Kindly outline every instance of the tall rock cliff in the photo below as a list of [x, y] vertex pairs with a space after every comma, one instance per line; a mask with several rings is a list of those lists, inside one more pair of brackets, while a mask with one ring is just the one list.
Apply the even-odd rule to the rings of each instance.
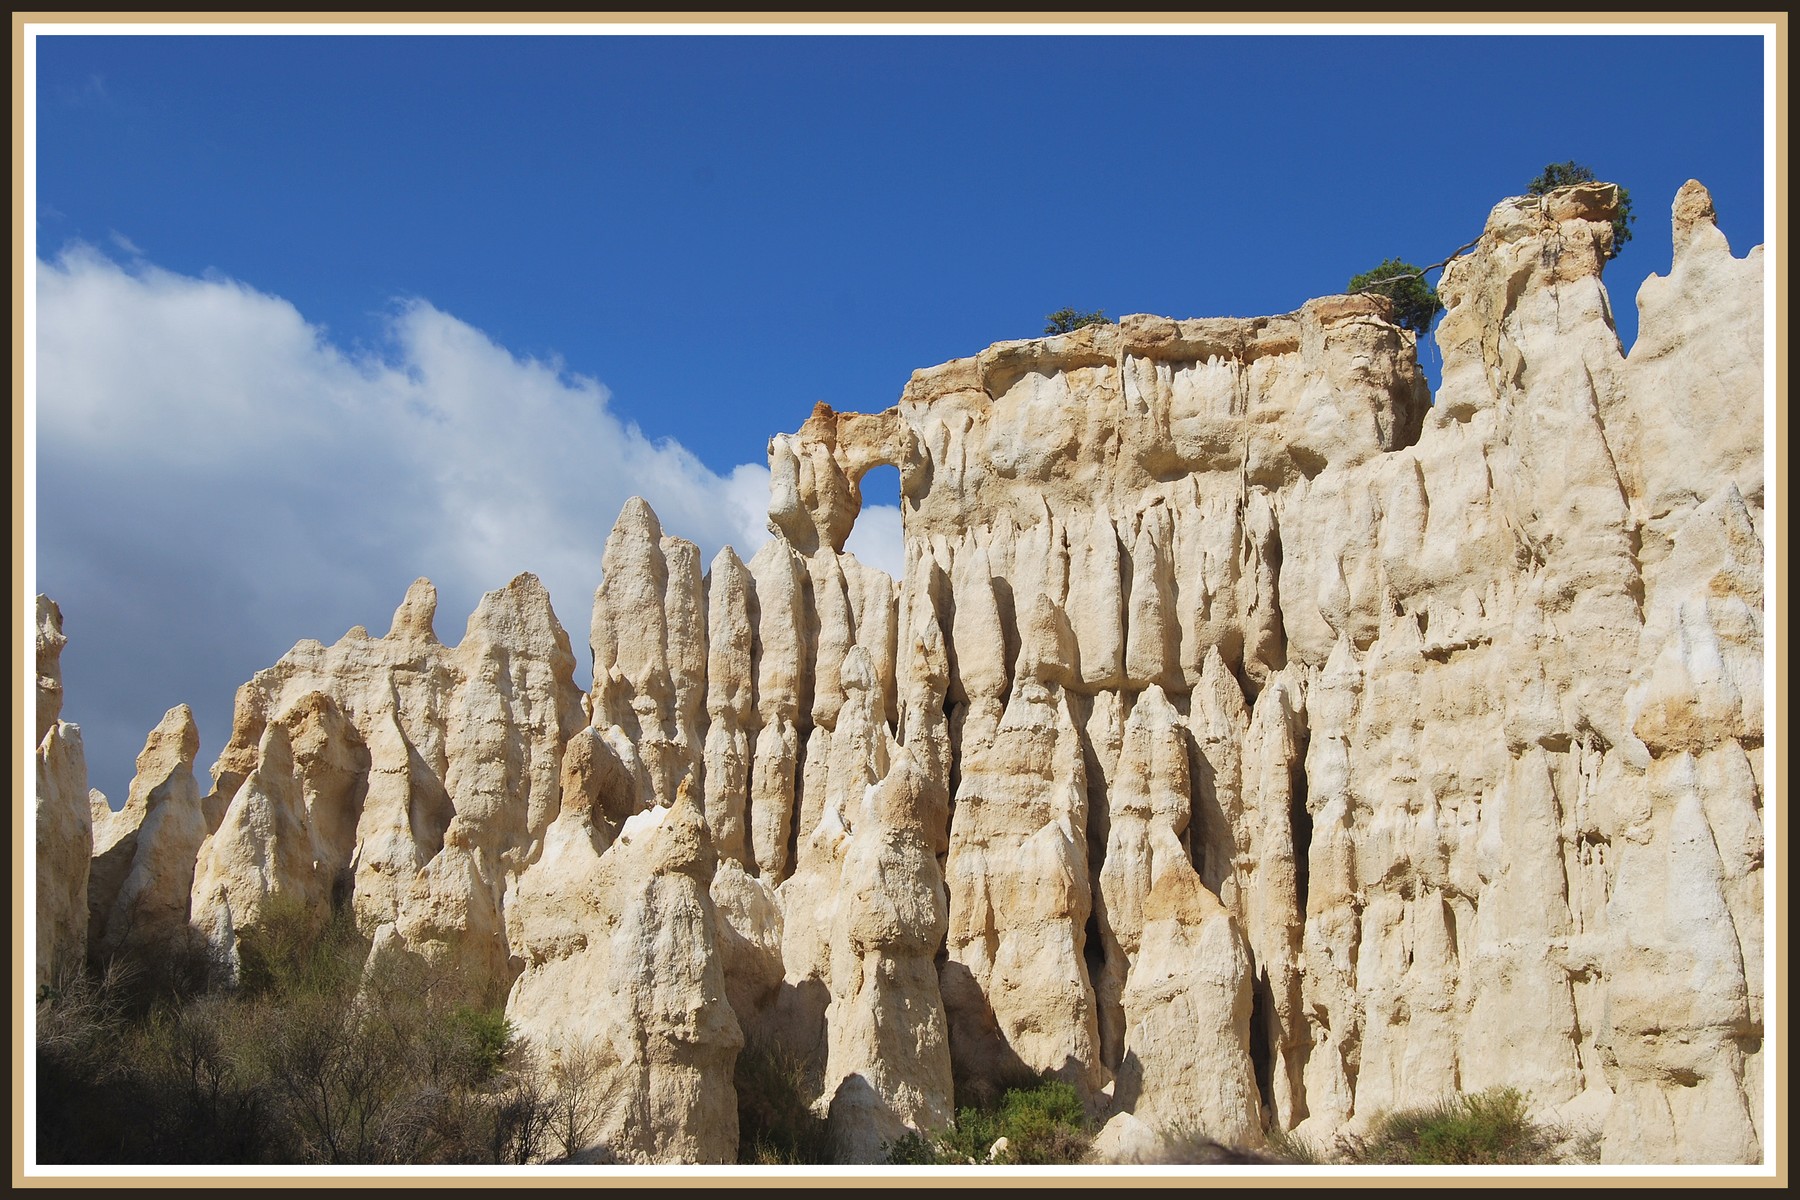
[[[1038, 1074], [1069, 1080], [1098, 1120], [1255, 1146], [1273, 1131], [1354, 1131], [1383, 1110], [1495, 1085], [1519, 1087], [1540, 1114], [1601, 1127], [1611, 1162], [1747, 1162], [1763, 1155], [1761, 250], [1732, 258], [1698, 183], [1675, 201], [1673, 270], [1644, 285], [1640, 341], [1622, 355], [1601, 279], [1618, 193], [1597, 183], [1499, 204], [1475, 247], [1444, 270], [1443, 384], [1434, 398], [1383, 299], [1333, 296], [1277, 317], [1180, 321], [1146, 316], [990, 349], [916, 374], [885, 413], [815, 413], [770, 443], [772, 540], [746, 563], [728, 548], [710, 564], [634, 499], [607, 538], [591, 627], [592, 692], [578, 689], [569, 642], [532, 576], [485, 597], [456, 648], [437, 642], [430, 584], [414, 584], [386, 637], [303, 644], [241, 689], [232, 736], [202, 797], [183, 709], [152, 734], [125, 813], [96, 837], [88, 894], [96, 947], [127, 936], [197, 939], [230, 972], [236, 938], [278, 897], [351, 912], [379, 947], [457, 963], [536, 1043], [600, 1062], [608, 1101], [597, 1142], [630, 1159], [715, 1162], [735, 1153], [732, 1067], [743, 1047], [785, 1055], [845, 1161], [868, 1160], [906, 1130], [942, 1127], [958, 1104]], [[906, 568], [896, 581], [845, 553], [866, 470], [886, 463], [901, 472]]]

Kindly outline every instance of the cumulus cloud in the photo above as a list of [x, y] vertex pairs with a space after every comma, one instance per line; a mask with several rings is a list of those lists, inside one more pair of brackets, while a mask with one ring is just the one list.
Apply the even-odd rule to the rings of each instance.
[[899, 507], [874, 504], [865, 500], [865, 504], [843, 548], [864, 563], [875, 566], [897, 579], [903, 575], [904, 563], [902, 517]]
[[[528, 569], [543, 579], [582, 662], [604, 538], [627, 497], [646, 497], [670, 532], [697, 541], [707, 557], [728, 542], [746, 556], [766, 539], [767, 468], [751, 463], [717, 475], [676, 442], [652, 441], [610, 409], [607, 389], [552, 362], [516, 356], [467, 324], [421, 300], [397, 305], [378, 350], [341, 349], [286, 301], [223, 277], [191, 278], [139, 263], [125, 268], [87, 247], [37, 265], [37, 586], [61, 603], [71, 642], [64, 656], [67, 718], [83, 725], [93, 781], [119, 804], [141, 739], [170, 705], [190, 703], [201, 723], [203, 767], [224, 743], [235, 687], [305, 636], [332, 642], [355, 623], [381, 634], [410, 580], [428, 575], [440, 588], [439, 636], [453, 643], [480, 595]], [[898, 523], [898, 512], [871, 509], [858, 524], [859, 544]], [[890, 530], [891, 545], [864, 545], [863, 557], [893, 569], [899, 537]]]

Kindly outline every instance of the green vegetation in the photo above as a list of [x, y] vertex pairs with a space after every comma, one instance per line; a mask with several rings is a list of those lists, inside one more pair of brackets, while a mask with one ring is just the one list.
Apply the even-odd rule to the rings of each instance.
[[1553, 1131], [1529, 1119], [1525, 1095], [1513, 1088], [1498, 1088], [1424, 1107], [1399, 1110], [1383, 1115], [1366, 1135], [1352, 1146], [1353, 1161], [1369, 1164], [1427, 1165], [1486, 1165], [1547, 1163], [1559, 1139]]
[[1386, 296], [1393, 303], [1395, 323], [1422, 335], [1428, 331], [1433, 320], [1444, 308], [1434, 287], [1425, 281], [1425, 272], [1410, 262], [1389, 258], [1373, 269], [1354, 276], [1346, 287], [1348, 293], [1373, 292]]
[[739, 1163], [763, 1165], [826, 1164], [834, 1160], [827, 1122], [812, 1111], [805, 1099], [808, 1092], [803, 1061], [785, 1046], [750, 1043], [739, 1053], [734, 1072], [739, 1121]]
[[450, 1014], [450, 1036], [461, 1049], [461, 1069], [473, 1083], [489, 1082], [501, 1072], [516, 1041], [511, 1023], [502, 1011], [479, 1008], [464, 1004], [457, 1007]]
[[1272, 1129], [1267, 1133], [1267, 1143], [1269, 1152], [1277, 1162], [1300, 1165], [1322, 1165], [1330, 1163], [1331, 1159], [1309, 1140], [1291, 1131]]
[[[1598, 182], [1594, 172], [1586, 166], [1571, 160], [1547, 165], [1526, 187], [1529, 195], [1542, 195], [1559, 188], [1583, 183]], [[1620, 254], [1624, 245], [1632, 239], [1631, 225], [1635, 222], [1629, 191], [1620, 185], [1619, 189], [1619, 209], [1612, 222], [1613, 242], [1607, 257], [1615, 258]]]
[[595, 1081], [544, 1069], [515, 1036], [502, 1011], [461, 973], [404, 953], [369, 959], [369, 945], [345, 914], [329, 920], [278, 900], [240, 939], [239, 986], [226, 992], [170, 986], [169, 976], [119, 962], [98, 973], [76, 972], [45, 991], [37, 1005], [38, 1155], [45, 1163], [313, 1163], [336, 1164], [526, 1162], [545, 1159], [559, 1145], [581, 1149], [595, 1125]]
[[[1007, 1089], [995, 1107], [963, 1107], [958, 1113], [953, 1127], [933, 1137], [912, 1133], [887, 1146], [887, 1163], [894, 1165], [984, 1164], [1011, 1165], [1066, 1165], [1086, 1162], [1093, 1138], [1079, 1097], [1071, 1084], [1056, 1080], [1043, 1080], [1029, 1086]], [[990, 1158], [991, 1149], [1004, 1138], [1005, 1146]]]
[[1557, 1165], [1598, 1162], [1597, 1136], [1584, 1136], [1530, 1118], [1526, 1096], [1514, 1088], [1504, 1087], [1458, 1096], [1433, 1104], [1380, 1114], [1363, 1135], [1340, 1134], [1329, 1149], [1321, 1149], [1288, 1132], [1270, 1135], [1270, 1150], [1282, 1160], [1299, 1163], [1359, 1165]]
[[[1394, 322], [1423, 336], [1433, 321], [1444, 309], [1436, 290], [1425, 278], [1431, 270], [1443, 267], [1470, 247], [1464, 246], [1444, 261], [1422, 268], [1403, 260], [1389, 258], [1373, 269], [1354, 276], [1345, 288], [1348, 293], [1373, 292], [1387, 296], [1394, 305]], [[1592, 169], [1573, 161], [1547, 165], [1527, 186], [1527, 195], [1541, 196], [1559, 188], [1598, 181]], [[1613, 237], [1607, 258], [1615, 258], [1632, 238], [1631, 226], [1635, 221], [1629, 191], [1619, 186], [1619, 208], [1612, 222]]]
[[1202, 1134], [1180, 1134], [1166, 1138], [1156, 1162], [1193, 1164], [1380, 1165], [1393, 1166], [1480, 1165], [1561, 1165], [1598, 1162], [1598, 1135], [1581, 1136], [1530, 1118], [1526, 1097], [1514, 1088], [1496, 1088], [1427, 1105], [1379, 1114], [1363, 1135], [1342, 1133], [1323, 1146], [1290, 1131], [1270, 1130], [1264, 1152], [1220, 1145]]
[[1048, 335], [1066, 333], [1085, 326], [1110, 323], [1103, 310], [1083, 313], [1071, 308], [1063, 308], [1047, 315], [1043, 334]]
[[[235, 991], [173, 994], [122, 966], [74, 974], [45, 989], [37, 1006], [38, 1157], [44, 1163], [394, 1164], [527, 1163], [552, 1159], [612, 1160], [597, 1147], [606, 1076], [603, 1047], [557, 1053], [544, 1061], [458, 973], [405, 954], [368, 960], [368, 944], [347, 920], [320, 921], [278, 904], [241, 942], [244, 981]], [[1196, 1131], [1169, 1136], [1157, 1161], [1200, 1164], [1495, 1165], [1595, 1162], [1598, 1142], [1532, 1119], [1522, 1092], [1501, 1088], [1380, 1115], [1361, 1136], [1345, 1134], [1323, 1148], [1290, 1133], [1272, 1132], [1264, 1152], [1223, 1145]], [[890, 1165], [1072, 1165], [1088, 1161], [1094, 1133], [1075, 1088], [1061, 1080], [1041, 1079], [1005, 1089], [967, 1089], [987, 1101], [964, 1106], [946, 1131], [908, 1134], [884, 1148]], [[742, 1164], [799, 1165], [833, 1161], [828, 1125], [805, 1101], [816, 1088], [802, 1060], [784, 1047], [752, 1044], [739, 1055], [735, 1071]]]

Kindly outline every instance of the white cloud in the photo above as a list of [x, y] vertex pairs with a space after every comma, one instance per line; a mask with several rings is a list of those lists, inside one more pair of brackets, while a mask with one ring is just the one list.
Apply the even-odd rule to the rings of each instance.
[[455, 642], [481, 593], [528, 569], [543, 579], [582, 662], [604, 538], [628, 496], [644, 495], [670, 532], [698, 542], [707, 558], [728, 541], [746, 557], [765, 539], [767, 468], [748, 463], [721, 477], [676, 443], [651, 441], [610, 411], [605, 387], [551, 362], [519, 358], [458, 319], [418, 300], [395, 310], [382, 353], [342, 351], [286, 301], [223, 278], [195, 279], [139, 264], [125, 268], [86, 248], [37, 265], [38, 586], [62, 604], [71, 645], [65, 653], [66, 718], [83, 725], [93, 780], [119, 802], [141, 739], [168, 706], [189, 702], [201, 721], [205, 767], [223, 744], [235, 687], [305, 636], [332, 642], [354, 623], [382, 633], [408, 582], [426, 574], [440, 587], [439, 636]]
[[844, 548], [863, 562], [883, 570], [896, 579], [902, 579], [904, 572], [904, 558], [902, 516], [899, 507], [867, 504], [860, 513]]

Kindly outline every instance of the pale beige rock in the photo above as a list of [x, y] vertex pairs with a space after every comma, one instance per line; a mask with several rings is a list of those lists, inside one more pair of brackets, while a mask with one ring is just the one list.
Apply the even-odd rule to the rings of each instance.
[[766, 726], [780, 716], [791, 724], [799, 719], [803, 708], [810, 712], [812, 687], [805, 621], [806, 587], [803, 562], [788, 544], [777, 539], [756, 552], [749, 565], [758, 606], [754, 654], [756, 662], [756, 705]]
[[[843, 692], [834, 730], [813, 730], [800, 819], [802, 837], [795, 869], [774, 894], [779, 913], [763, 910], [756, 880], [722, 868], [713, 885], [729, 924], [728, 970], [735, 965], [734, 1002], [762, 1053], [783, 1053], [802, 1063], [816, 1112], [829, 1120], [838, 1158], [847, 1162], [878, 1161], [883, 1143], [912, 1130], [941, 1128], [949, 1122], [952, 1094], [948, 1032], [933, 959], [945, 933], [945, 895], [937, 856], [944, 849], [947, 796], [940, 782], [897, 743], [883, 717], [883, 687], [865, 648], [852, 648], [839, 671]], [[780, 967], [771, 989], [766, 966], [771, 948]]]
[[[1259, 1077], [1263, 1103], [1276, 1123], [1290, 1119], [1305, 1103], [1303, 1074], [1311, 1039], [1305, 1016], [1303, 922], [1309, 899], [1306, 851], [1310, 816], [1301, 760], [1308, 715], [1294, 668], [1273, 675], [1249, 712], [1244, 711], [1242, 694], [1219, 660], [1209, 660], [1194, 705], [1192, 722], [1216, 790], [1224, 796], [1220, 811], [1232, 813], [1225, 849], [1233, 850], [1227, 908], [1240, 924], [1255, 970], [1252, 1018], [1270, 1056]], [[1243, 729], [1242, 740], [1232, 745], [1231, 730]]]
[[738, 1121], [732, 1067], [744, 1039], [727, 995], [716, 935], [719, 919], [706, 889], [717, 863], [703, 814], [691, 787], [684, 786], [672, 808], [655, 807], [630, 817], [605, 853], [596, 853], [579, 807], [563, 810], [545, 856], [521, 876], [513, 908], [512, 933], [526, 964], [507, 1001], [507, 1014], [523, 1036], [551, 1053], [591, 1048], [601, 1056], [603, 1112], [593, 1140], [623, 1161], [658, 1163], [720, 1163], [735, 1159]]
[[[60, 720], [63, 702], [60, 656], [66, 642], [60, 608], [45, 595], [36, 600], [36, 791], [35, 814], [36, 898], [36, 984], [41, 990], [67, 972], [81, 969], [87, 952], [90, 920], [87, 906], [94, 817], [79, 726]], [[104, 797], [98, 797], [98, 807], [105, 809]]]
[[845, 554], [842, 561], [858, 646], [866, 652], [873, 675], [872, 687], [877, 694], [879, 716], [891, 727], [897, 720], [897, 687], [899, 655], [898, 588], [895, 580], [882, 570], [859, 562], [854, 555]]
[[[850, 818], [830, 936], [829, 1006], [824, 1016], [828, 1033], [823, 1095], [839, 1157], [846, 1162], [879, 1161], [883, 1145], [912, 1130], [931, 1131], [947, 1127], [953, 1112], [951, 1048], [934, 958], [947, 929], [947, 898], [937, 855], [944, 842], [948, 795], [944, 788], [883, 730], [885, 773], [858, 794], [843, 797]], [[880, 688], [858, 647], [848, 667], [849, 700], [874, 718]]]
[[[770, 1017], [778, 1042], [800, 1058], [825, 1086], [824, 1076], [830, 1051], [827, 1010], [833, 999], [834, 934], [844, 900], [844, 863], [866, 792], [889, 772], [890, 736], [877, 719], [872, 673], [865, 653], [856, 648], [842, 667], [851, 694], [838, 713], [838, 730], [815, 728], [808, 742], [805, 773], [798, 798], [795, 864], [777, 891], [784, 925], [780, 949], [784, 978], [776, 1013]], [[810, 1097], [821, 1108], [829, 1096]]]
[[829, 729], [835, 727], [839, 710], [844, 701], [844, 686], [839, 674], [842, 664], [856, 642], [856, 628], [841, 561], [837, 555], [820, 553], [805, 560], [811, 598], [814, 693], [810, 714], [811, 724]]
[[132, 831], [108, 848], [109, 869], [119, 868], [117, 888], [105, 898], [100, 923], [89, 930], [90, 952], [103, 957], [124, 953], [158, 957], [185, 948], [188, 942], [189, 896], [194, 880], [196, 856], [208, 834], [206, 815], [193, 769], [200, 737], [190, 710], [184, 704], [170, 710], [146, 739], [119, 823]]
[[501, 865], [481, 840], [479, 825], [457, 812], [444, 830], [442, 847], [407, 884], [392, 928], [407, 950], [452, 971], [464, 989], [493, 1003], [505, 995], [512, 980], [508, 935], [501, 896], [507, 883]]
[[[234, 959], [233, 933], [272, 895], [291, 892], [311, 911], [349, 905], [365, 935], [389, 926], [400, 947], [465, 967], [472, 991], [506, 990], [512, 976], [504, 913], [511, 877], [542, 854], [542, 840], [570, 790], [615, 823], [637, 804], [635, 779], [605, 739], [583, 738], [565, 772], [565, 750], [588, 723], [573, 677], [574, 656], [540, 582], [526, 574], [482, 598], [459, 645], [447, 648], [434, 634], [436, 593], [427, 580], [413, 584], [383, 639], [355, 630], [330, 648], [306, 641], [240, 689], [231, 739], [215, 770], [216, 794], [229, 803], [194, 880], [192, 918], [223, 962]], [[254, 795], [242, 794], [252, 776], [259, 781]], [[265, 746], [268, 732], [280, 727], [281, 738]]]
[[705, 673], [707, 684], [705, 754], [705, 786], [707, 821], [721, 858], [744, 862], [751, 854], [748, 828], [753, 739], [758, 726], [754, 692], [752, 604], [754, 600], [753, 582], [748, 570], [728, 546], [714, 558], [708, 578], [708, 656]]
[[1173, 707], [1159, 686], [1152, 685], [1136, 699], [1123, 731], [1121, 755], [1109, 801], [1109, 839], [1100, 884], [1107, 965], [1097, 986], [1101, 1005], [1117, 1005], [1123, 1017], [1122, 1055], [1111, 1064], [1116, 1072], [1115, 1095], [1134, 1098], [1133, 1114], [1157, 1128], [1201, 1132], [1226, 1144], [1254, 1144], [1262, 1140], [1249, 1049], [1252, 996], [1248, 956], [1238, 925], [1194, 870], [1186, 840], [1192, 803], [1187, 748]]
[[992, 570], [985, 550], [978, 545], [956, 557], [953, 574], [954, 616], [950, 645], [957, 647], [951, 658], [950, 698], [997, 701], [1006, 695], [1010, 682], [1006, 659], [1007, 641], [993, 589]]
[[1174, 614], [1174, 574], [1170, 551], [1171, 523], [1166, 507], [1156, 505], [1142, 514], [1131, 552], [1132, 575], [1127, 628], [1126, 665], [1127, 686], [1133, 688], [1155, 685], [1179, 686], [1176, 669], [1180, 633]]
[[709, 890], [717, 916], [716, 936], [728, 998], [748, 1045], [768, 1046], [779, 1038], [770, 1016], [777, 1003], [784, 976], [782, 954], [783, 922], [781, 905], [773, 883], [765, 877], [752, 876], [735, 860], [721, 858]]
[[1125, 1051], [1116, 1087], [1138, 1093], [1134, 1114], [1159, 1127], [1173, 1131], [1200, 1131], [1222, 1144], [1255, 1146], [1262, 1142], [1257, 1085], [1249, 1054], [1252, 993], [1248, 956], [1237, 924], [1190, 869], [1173, 869], [1156, 878], [1143, 906], [1139, 951], [1122, 1000], [1127, 1016]]
[[1703, 505], [1674, 509], [1668, 554], [1648, 572], [1649, 597], [1636, 678], [1625, 702], [1632, 728], [1652, 755], [1635, 804], [1619, 813], [1618, 860], [1605, 910], [1614, 935], [1600, 951], [1600, 967], [1613, 982], [1596, 1040], [1618, 1103], [1605, 1117], [1603, 1151], [1606, 1161], [1751, 1161], [1764, 1145], [1761, 1091], [1764, 1026], [1763, 951], [1762, 790], [1752, 765], [1762, 741], [1762, 547], [1736, 483], [1727, 482]]
[[1094, 1137], [1092, 1148], [1093, 1157], [1096, 1162], [1125, 1165], [1145, 1165], [1163, 1162], [1164, 1136], [1129, 1112], [1121, 1111], [1109, 1118]]
[[[903, 627], [906, 631], [905, 654], [898, 674], [900, 739], [933, 781], [948, 781], [954, 753], [945, 707], [950, 675], [943, 632], [938, 610], [933, 568], [924, 574], [924, 586], [916, 592]], [[947, 847], [947, 824], [935, 852], [942, 854]]]
[[91, 794], [89, 804], [92, 837], [91, 854], [84, 900], [88, 915], [84, 936], [90, 960], [98, 960], [98, 939], [104, 932], [123, 882], [135, 856], [137, 827], [144, 814], [141, 808], [135, 811], [123, 808], [114, 812], [103, 799], [95, 799]]
[[1650, 574], [1651, 588], [1635, 675], [1624, 702], [1630, 729], [1655, 757], [1683, 751], [1700, 753], [1727, 737], [1743, 744], [1761, 741], [1763, 722], [1763, 611], [1762, 546], [1747, 506], [1734, 484], [1727, 483], [1706, 503], [1683, 511], [1681, 524], [1674, 529], [1668, 556]]
[[860, 478], [871, 465], [887, 462], [901, 467], [903, 492], [909, 492], [915, 481], [918, 458], [911, 431], [893, 408], [881, 414], [837, 414], [821, 402], [796, 435], [777, 434], [768, 445], [771, 474], [770, 530], [809, 558], [822, 548], [840, 552], [861, 507]]
[[36, 914], [36, 982], [41, 988], [66, 971], [79, 969], [88, 952], [90, 917], [87, 900], [93, 839], [93, 819], [90, 806], [85, 759], [79, 726], [59, 721], [50, 726], [36, 752], [35, 850], [37, 861]]
[[1610, 982], [1600, 1043], [1616, 1099], [1604, 1122], [1603, 1161], [1745, 1162], [1760, 1159], [1762, 1142], [1755, 1115], [1761, 1096], [1747, 1086], [1757, 1075], [1761, 1024], [1752, 1022], [1744, 963], [1726, 895], [1725, 870], [1707, 816], [1697, 765], [1682, 753], [1657, 763], [1651, 774], [1652, 817], [1648, 828], [1623, 840], [1607, 917], [1616, 932], [1603, 965]]
[[[632, 813], [636, 798], [636, 786], [603, 737], [590, 726], [577, 731], [570, 739], [563, 752], [559, 816], [573, 808], [584, 814], [584, 824], [591, 834], [597, 852], [603, 852], [616, 834], [618, 826]], [[551, 831], [546, 829], [543, 853], [549, 853]]]
[[68, 640], [63, 631], [63, 617], [59, 606], [47, 596], [39, 594], [36, 599], [35, 651], [36, 661], [36, 728], [33, 745], [42, 744], [45, 737], [60, 718], [64, 700], [60, 658]]
[[752, 860], [760, 875], [778, 883], [790, 872], [790, 838], [795, 815], [793, 809], [799, 757], [798, 732], [787, 716], [777, 716], [757, 734], [750, 793]]
[[1082, 682], [1093, 686], [1116, 687], [1123, 683], [1123, 643], [1125, 626], [1120, 578], [1120, 551], [1117, 532], [1104, 506], [1071, 529], [1070, 550], [1068, 613], [1078, 650]]
[[668, 565], [661, 549], [662, 529], [649, 505], [636, 497], [627, 503], [608, 537], [602, 560], [603, 581], [595, 596], [590, 640], [594, 655], [595, 683], [592, 708], [597, 726], [620, 725], [636, 738], [648, 738], [654, 731], [640, 728], [644, 716], [654, 716], [660, 723], [672, 698], [665, 596], [670, 583]]
[[809, 575], [802, 559], [787, 542], [779, 539], [763, 545], [748, 565], [757, 608], [753, 644], [756, 718], [759, 724], [751, 744], [752, 752], [747, 802], [749, 864], [758, 875], [778, 884], [793, 868], [790, 851], [804, 734], [800, 721], [810, 725], [813, 679], [808, 629]]
[[1758, 514], [1763, 507], [1762, 424], [1756, 418], [1763, 392], [1763, 256], [1761, 246], [1736, 259], [1716, 224], [1711, 196], [1699, 182], [1690, 180], [1680, 189], [1673, 203], [1674, 255], [1669, 275], [1651, 275], [1638, 292], [1639, 334], [1626, 361], [1627, 392], [1603, 411], [1629, 498], [1646, 530], [1645, 560], [1660, 558], [1666, 520], [1679, 509], [1692, 508], [1731, 481]]
[[1087, 861], [1087, 795], [1079, 736], [1060, 688], [1023, 679], [997, 722], [974, 737], [965, 725], [962, 776], [955, 800], [945, 874], [950, 896], [947, 960], [940, 969], [942, 993], [964, 1074], [997, 1084], [1016, 1077], [1019, 1070], [1056, 1074], [1088, 1092], [1101, 1084], [1095, 1001], [1084, 955], [1086, 925], [1091, 905]]
[[284, 901], [304, 911], [324, 904], [313, 856], [313, 832], [297, 770], [291, 728], [279, 719], [265, 729], [258, 751], [258, 764], [242, 783], [220, 827], [202, 844], [194, 874], [191, 902], [193, 924], [228, 978], [236, 979], [242, 966], [240, 935], [261, 925], [270, 914], [271, 906]]
[[707, 644], [706, 613], [697, 546], [682, 539], [664, 536], [655, 514], [643, 500], [629, 500], [608, 538], [602, 561], [603, 581], [596, 593], [591, 630], [595, 677], [591, 706], [594, 725], [603, 729], [614, 726], [624, 731], [650, 789], [640, 804], [670, 805], [684, 776], [703, 774]]

